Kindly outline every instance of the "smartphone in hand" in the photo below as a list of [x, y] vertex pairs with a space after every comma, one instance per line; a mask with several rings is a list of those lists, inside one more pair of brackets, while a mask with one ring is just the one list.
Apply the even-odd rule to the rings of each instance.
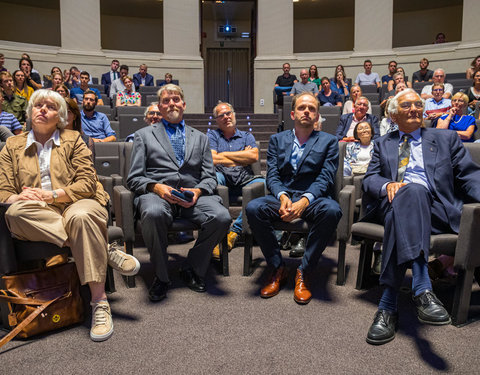
[[172, 196], [173, 195], [177, 198], [185, 202], [190, 203], [193, 199], [194, 194], [192, 191], [186, 190], [182, 192], [182, 191], [177, 190], [173, 189], [171, 192]]

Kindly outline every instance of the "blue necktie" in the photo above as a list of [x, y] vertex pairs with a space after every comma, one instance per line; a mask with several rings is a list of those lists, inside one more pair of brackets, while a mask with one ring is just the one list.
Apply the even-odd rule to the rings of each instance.
[[175, 126], [175, 133], [171, 136], [170, 140], [179, 166], [183, 165], [184, 157], [184, 138], [179, 124], [178, 126]]

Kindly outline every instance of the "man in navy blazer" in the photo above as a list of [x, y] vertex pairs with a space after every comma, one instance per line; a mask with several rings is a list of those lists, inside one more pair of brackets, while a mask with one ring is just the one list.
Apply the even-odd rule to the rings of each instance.
[[[206, 135], [186, 125], [183, 119], [183, 113], [186, 106], [182, 89], [174, 84], [162, 86], [158, 93], [159, 101], [158, 107], [162, 117], [161, 122], [143, 128], [135, 133], [130, 171], [127, 180], [127, 187], [135, 193], [134, 203], [146, 246], [150, 253], [155, 275], [153, 283], [149, 290], [150, 301], [159, 301], [166, 297], [169, 281], [167, 262], [168, 229], [175, 218], [182, 218], [201, 226], [197, 240], [189, 252], [181, 271], [181, 276], [189, 288], [197, 292], [206, 292], [204, 277], [207, 271], [214, 246], [225, 236], [231, 222], [230, 214], [222, 204], [221, 198], [215, 194], [217, 183], [209, 141]], [[174, 195], [174, 191], [191, 192], [193, 196], [190, 201], [183, 200]]]
[[430, 235], [440, 233], [458, 233], [463, 202], [480, 201], [480, 168], [474, 163], [455, 132], [444, 130], [423, 128], [423, 116], [424, 102], [414, 90], [408, 89], [397, 94], [389, 103], [389, 113], [400, 129], [378, 139], [375, 143], [371, 162], [363, 181], [365, 217], [361, 221], [375, 221], [385, 225], [382, 265], [380, 279], [385, 288], [372, 324], [367, 335], [367, 342], [379, 345], [390, 341], [394, 338], [398, 320], [397, 305], [397, 295], [408, 266], [412, 266], [412, 294], [420, 322], [437, 325], [449, 324], [451, 320], [442, 304], [433, 293], [427, 265], [430, 245]]
[[109, 95], [110, 87], [113, 81], [119, 78], [120, 78], [120, 73], [119, 75], [118, 69], [120, 65], [118, 60], [114, 59], [111, 63], [111, 69], [110, 71], [103, 74], [102, 73], [101, 80], [101, 84], [104, 85], [105, 93], [105, 94]]
[[262, 298], [267, 298], [277, 295], [287, 276], [287, 272], [274, 231], [273, 222], [278, 221], [290, 222], [300, 217], [311, 225], [307, 239], [305, 253], [301, 264], [296, 271], [294, 299], [297, 303], [306, 304], [312, 299], [308, 282], [311, 274], [315, 269], [322, 253], [335, 230], [342, 214], [339, 205], [333, 198], [334, 181], [338, 165], [338, 143], [335, 136], [313, 129], [319, 118], [319, 102], [311, 92], [304, 92], [293, 97], [291, 116], [295, 124], [295, 128], [273, 135], [270, 139], [267, 155], [267, 172], [266, 183], [271, 195], [253, 200], [246, 207], [248, 222], [272, 272], [271, 276], [260, 292]]
[[142, 64], [139, 68], [139, 73], [133, 75], [133, 82], [135, 86], [135, 88], [138, 92], [140, 86], [154, 86], [154, 80], [153, 76], [147, 73], [148, 68], [146, 64]]
[[353, 135], [353, 131], [356, 124], [363, 121], [367, 121], [372, 125], [374, 130], [373, 139], [377, 139], [380, 135], [379, 120], [375, 115], [371, 115], [367, 113], [369, 105], [369, 100], [365, 97], [359, 97], [355, 103], [354, 109], [354, 113], [351, 113], [343, 115], [340, 118], [339, 124], [337, 128], [336, 135], [338, 140], [342, 140], [348, 142], [354, 142], [356, 141]]

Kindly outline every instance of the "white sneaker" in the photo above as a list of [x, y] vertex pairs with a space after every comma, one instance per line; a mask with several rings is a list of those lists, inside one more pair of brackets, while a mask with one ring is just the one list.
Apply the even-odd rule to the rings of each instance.
[[118, 248], [119, 246], [116, 242], [112, 242], [114, 243], [108, 245], [108, 265], [119, 272], [121, 274], [127, 276], [133, 276], [137, 274], [140, 268], [140, 264], [138, 260], [134, 256], [127, 254], [123, 251]]
[[110, 307], [107, 301], [101, 301], [97, 303], [91, 303], [92, 309], [92, 320], [90, 334], [91, 339], [96, 342], [103, 341], [107, 340], [113, 333], [113, 322]]

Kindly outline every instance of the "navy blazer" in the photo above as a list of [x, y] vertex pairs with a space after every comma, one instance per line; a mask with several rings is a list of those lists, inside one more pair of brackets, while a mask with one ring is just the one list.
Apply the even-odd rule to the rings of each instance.
[[[450, 226], [457, 234], [459, 229], [461, 212], [463, 203], [480, 202], [480, 166], [474, 163], [459, 138], [455, 131], [440, 129], [422, 129], [422, 148], [425, 172], [429, 183], [434, 189], [433, 196], [441, 202], [444, 207], [448, 217]], [[396, 181], [398, 170], [399, 131], [395, 131], [377, 139], [375, 143], [371, 162], [363, 180], [364, 206], [366, 214], [363, 220], [368, 221], [376, 216], [375, 211], [382, 199], [381, 192], [382, 186], [388, 182]]]
[[295, 196], [296, 198], [305, 193], [311, 193], [315, 198], [324, 197], [333, 197], [335, 178], [338, 166], [339, 150], [337, 139], [334, 136], [324, 132], [313, 131], [307, 142], [302, 156], [297, 165], [297, 169], [295, 172], [290, 162], [294, 140], [294, 135], [293, 130], [288, 130], [271, 136], [267, 153], [267, 175], [266, 180], [267, 186], [271, 193], [276, 197], [280, 191], [284, 191], [288, 193], [291, 198]]
[[[104, 85], [105, 93], [105, 94], [109, 95], [110, 88], [112, 81], [111, 83], [110, 72], [112, 71], [108, 71], [107, 73], [102, 74], [101, 79], [101, 84]], [[117, 75], [120, 77], [120, 74]]]
[[[336, 134], [338, 140], [343, 139], [346, 135], [350, 127], [353, 120], [354, 113], [350, 113], [341, 116], [337, 129]], [[374, 129], [373, 139], [377, 139], [380, 135], [379, 120], [375, 115], [371, 115], [367, 113], [366, 116], [366, 121], [372, 125]]]
[[[136, 88], [137, 92], [142, 82], [142, 78], [140, 73], [137, 73], [133, 75], [133, 82], [135, 86], [135, 90]], [[147, 73], [146, 72], [145, 81], [145, 86], [154, 86], [154, 80], [153, 76]]]

